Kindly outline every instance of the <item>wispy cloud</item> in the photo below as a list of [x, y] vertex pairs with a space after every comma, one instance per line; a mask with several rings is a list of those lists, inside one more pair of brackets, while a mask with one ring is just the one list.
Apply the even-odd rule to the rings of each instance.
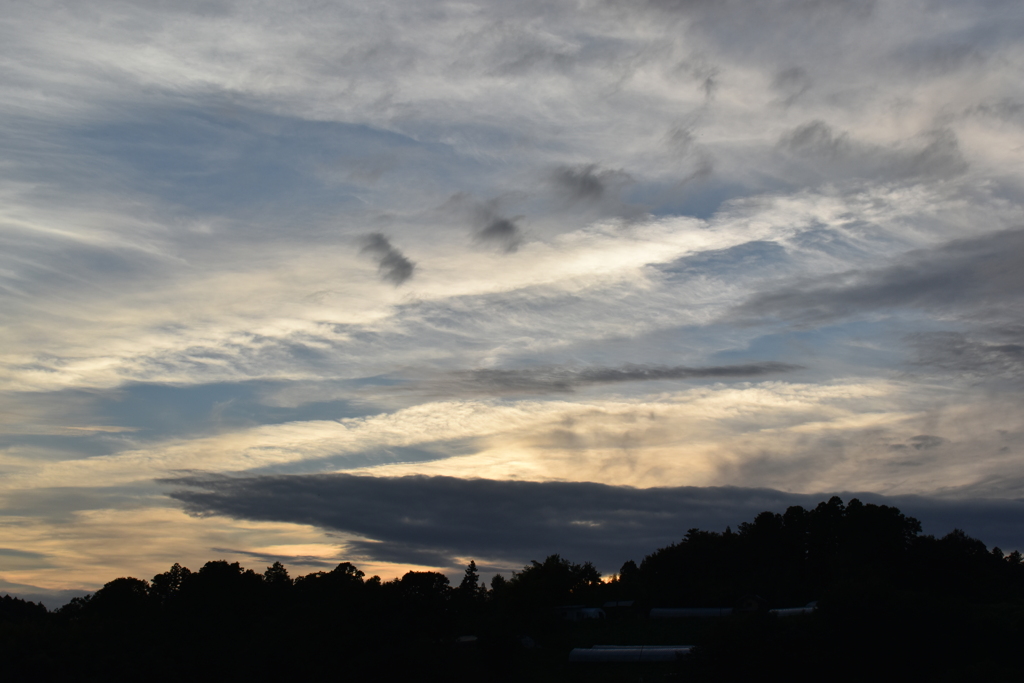
[[[981, 377], [1020, 378], [1024, 372], [1024, 330], [1011, 328], [980, 330], [971, 335], [958, 332], [940, 332], [916, 333], [910, 337], [909, 342], [917, 352], [916, 362], [925, 368], [934, 368]], [[979, 333], [988, 333], [989, 339], [978, 339]]]
[[1024, 275], [1017, 266], [1024, 249], [1024, 231], [1017, 229], [964, 240], [957, 240], [933, 249], [906, 254], [893, 265], [877, 269], [851, 271], [756, 295], [735, 310], [739, 316], [779, 317], [807, 324], [819, 324], [845, 317], [901, 307], [955, 312], [963, 317], [1000, 317], [1007, 306], [1018, 307], [1020, 294], [1024, 289]]
[[779, 138], [779, 148], [811, 164], [815, 172], [832, 183], [841, 178], [871, 178], [875, 180], [896, 180], [949, 179], [968, 172], [969, 165], [960, 150], [956, 134], [951, 129], [939, 129], [926, 131], [894, 149], [853, 140], [846, 132], [837, 132], [824, 121], [816, 120], [799, 125]]

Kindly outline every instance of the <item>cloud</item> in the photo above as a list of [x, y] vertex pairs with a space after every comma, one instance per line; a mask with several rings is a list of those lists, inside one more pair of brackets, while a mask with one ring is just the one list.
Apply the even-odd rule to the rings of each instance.
[[346, 548], [351, 557], [360, 561], [386, 562], [401, 565], [414, 565], [432, 567], [443, 567], [457, 568], [460, 563], [448, 548], [435, 548], [429, 547], [417, 538], [408, 542], [397, 540], [392, 541], [354, 540], [346, 544]]
[[336, 567], [341, 560], [321, 557], [316, 555], [300, 555], [272, 553], [229, 548], [211, 547], [211, 552], [226, 554], [232, 556], [243, 556], [261, 563], [273, 564], [275, 562], [280, 562], [285, 565], [291, 565], [300, 564], [304, 566], [330, 569]]
[[[788, 18], [835, 12], [860, 18], [869, 17], [877, 0], [776, 0], [772, 2], [765, 2], [758, 10], [751, 11], [758, 19], [775, 16], [777, 21], [781, 22]], [[739, 0], [725, 0], [724, 2], [712, 0], [647, 0], [647, 5], [665, 12], [676, 13], [715, 14], [728, 15], [748, 7]]]
[[554, 170], [551, 177], [556, 188], [569, 202], [588, 201], [597, 201], [602, 199], [610, 189], [620, 190], [625, 185], [632, 182], [632, 178], [622, 170], [599, 170], [598, 164], [584, 164], [573, 166], [560, 166]]
[[850, 151], [849, 136], [845, 133], [836, 135], [830, 126], [823, 121], [818, 120], [803, 124], [786, 133], [780, 138], [779, 145], [792, 152], [828, 156], [834, 156]]
[[687, 255], [671, 262], [653, 266], [675, 278], [684, 278], [696, 276], [737, 278], [747, 274], [773, 268], [791, 261], [786, 248], [777, 242], [769, 240], [754, 240], [723, 249], [710, 249]]
[[775, 77], [771, 85], [783, 96], [783, 104], [788, 107], [812, 87], [813, 82], [806, 70], [798, 66], [794, 66], [781, 70]]
[[497, 245], [506, 253], [511, 253], [517, 250], [522, 241], [521, 231], [516, 223], [520, 218], [508, 218], [496, 215], [489, 218], [485, 225], [474, 234], [478, 242]]
[[923, 332], [910, 335], [908, 341], [918, 354], [914, 362], [920, 366], [946, 370], [954, 373], [981, 376], [999, 376], [1009, 378], [1019, 378], [1024, 376], [1024, 329], [997, 329], [987, 330], [989, 339], [978, 338], [982, 330], [977, 330], [970, 335], [959, 332]]
[[[544, 180], [554, 199], [552, 208], [566, 218], [596, 215], [612, 216], [633, 221], [649, 216], [654, 207], [676, 199], [679, 187], [702, 175], [705, 167], [710, 171], [710, 162], [705, 152], [697, 148], [698, 159], [695, 170], [673, 187], [659, 189], [655, 194], [625, 170], [603, 168], [597, 163], [558, 165], [545, 175]], [[696, 147], [688, 130], [680, 125], [668, 133], [667, 140], [682, 159], [693, 155]], [[649, 194], [641, 204], [627, 201], [628, 194], [632, 189]]]
[[606, 189], [606, 183], [596, 171], [596, 163], [573, 167], [561, 167], [553, 173], [554, 183], [574, 201], [585, 200], [596, 200], [602, 198]]
[[[909, 438], [906, 443], [894, 443], [889, 446], [890, 449], [899, 451], [909, 448], [919, 451], [937, 448], [945, 444], [950, 443], [948, 439], [932, 435], [918, 435]], [[924, 464], [922, 461], [908, 460], [895, 463], [900, 466], [908, 466], [915, 467]]]
[[505, 253], [514, 253], [522, 243], [523, 236], [517, 223], [523, 216], [507, 217], [501, 214], [499, 210], [501, 204], [509, 198], [507, 196], [476, 203], [463, 196], [459, 201], [464, 203], [468, 202], [473, 221], [477, 227], [474, 238], [477, 243], [496, 246]]
[[[225, 515], [239, 519], [307, 524], [364, 537], [348, 548], [353, 558], [455, 568], [462, 558], [475, 558], [493, 565], [515, 567], [556, 552], [578, 561], [593, 560], [602, 571], [613, 572], [627, 559], [639, 560], [657, 548], [679, 540], [692, 527], [717, 531], [748, 521], [763, 510], [781, 512], [791, 505], [812, 507], [832, 494], [795, 494], [772, 489], [727, 487], [672, 487], [639, 489], [582, 482], [532, 482], [421, 476], [388, 478], [361, 477], [342, 474], [243, 478], [191, 477], [166, 481], [181, 488], [169, 494], [194, 515]], [[921, 518], [927, 532], [942, 535], [957, 526], [991, 544], [1007, 549], [1024, 546], [1024, 503], [1010, 500], [948, 500], [910, 496], [897, 497], [839, 492], [846, 501], [855, 496], [866, 502], [896, 505], [907, 514]]]
[[852, 271], [805, 281], [754, 296], [733, 310], [737, 317], [762, 319], [776, 317], [807, 325], [823, 324], [847, 317], [902, 308], [907, 308], [958, 313], [962, 316], [990, 316], [996, 318], [1020, 305], [1024, 289], [1024, 271], [1019, 267], [1024, 248], [1024, 230], [1016, 229], [951, 242], [932, 249], [915, 251], [896, 259], [895, 263], [884, 268]]
[[54, 590], [28, 584], [12, 582], [0, 578], [0, 593], [15, 596], [25, 600], [42, 604], [49, 610], [54, 610], [67, 603], [73, 598], [82, 597], [92, 591], [85, 589], [76, 589]]
[[0, 514], [9, 518], [42, 518], [55, 525], [71, 524], [82, 511], [106, 510], [139, 510], [152, 504], [154, 493], [148, 485], [102, 486], [101, 487], [72, 486], [48, 488], [38, 487], [3, 491]]
[[897, 49], [892, 54], [893, 59], [916, 77], [941, 75], [967, 67], [983, 67], [986, 60], [978, 46], [967, 43], [944, 42], [937, 44], [931, 40], [923, 40]]
[[372, 233], [364, 238], [360, 253], [372, 255], [378, 262], [378, 269], [382, 279], [396, 285], [401, 285], [411, 278], [415, 269], [415, 264], [406, 257], [397, 249], [393, 247], [388, 239], [382, 233]]
[[0, 547], [0, 568], [4, 571], [8, 571], [16, 569], [31, 569], [48, 568], [53, 566], [50, 560], [45, 554], [17, 549]]
[[916, 450], [926, 450], [936, 448], [947, 442], [947, 439], [932, 435], [918, 435], [910, 438], [910, 446]]
[[485, 201], [478, 200], [467, 192], [457, 192], [448, 198], [438, 209], [442, 214], [451, 214], [473, 226], [473, 240], [476, 244], [491, 247], [497, 247], [499, 251], [507, 254], [516, 252], [524, 240], [522, 232], [517, 224], [524, 216], [507, 216], [501, 207], [512, 202], [520, 202], [526, 197], [520, 193], [506, 193]]
[[976, 115], [990, 117], [1010, 123], [1020, 124], [1024, 123], [1024, 103], [1010, 98], [1001, 98], [997, 100], [976, 104], [968, 108], [965, 113], [969, 115]]
[[926, 131], [891, 148], [855, 140], [846, 132], [837, 132], [823, 120], [814, 120], [798, 126], [784, 133], [779, 139], [778, 146], [793, 155], [818, 164], [821, 171], [827, 173], [831, 181], [844, 177], [896, 180], [936, 180], [953, 178], [966, 172], [969, 166], [960, 149], [956, 133], [952, 129], [942, 128]]
[[752, 378], [770, 374], [790, 373], [805, 368], [798, 365], [771, 361], [758, 363], [702, 367], [629, 365], [618, 368], [528, 368], [511, 370], [499, 369], [481, 369], [452, 373], [456, 386], [485, 393], [520, 393], [533, 394], [559, 392], [570, 392], [577, 388], [592, 385], [666, 380], [731, 379]]

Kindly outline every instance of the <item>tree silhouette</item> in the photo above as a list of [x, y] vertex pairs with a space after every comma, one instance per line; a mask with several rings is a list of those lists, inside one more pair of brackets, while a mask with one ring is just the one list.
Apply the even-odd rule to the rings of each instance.
[[131, 577], [125, 577], [111, 580], [95, 593], [88, 605], [89, 612], [105, 618], [120, 619], [131, 619], [138, 618], [148, 613], [151, 602], [150, 597], [150, 585], [147, 581]]
[[282, 563], [275, 561], [274, 564], [266, 569], [263, 575], [264, 582], [275, 589], [291, 588], [293, 582], [289, 575], [288, 571]]
[[150, 592], [159, 603], [164, 604], [179, 594], [193, 572], [176, 562], [168, 571], [154, 576], [150, 584]]
[[8, 595], [0, 596], [0, 623], [20, 623], [43, 620], [47, 615], [47, 609], [42, 605]]
[[441, 573], [429, 571], [422, 572], [414, 571], [409, 571], [397, 581], [397, 587], [401, 598], [409, 604], [420, 607], [425, 606], [440, 606], [446, 602], [452, 591], [448, 577]]
[[458, 589], [472, 596], [476, 596], [480, 589], [479, 574], [474, 560], [471, 560], [465, 569], [463, 577]]
[[577, 603], [586, 603], [594, 599], [601, 584], [601, 575], [591, 563], [575, 564], [556, 554], [548, 556], [543, 562], [533, 561], [519, 572], [514, 572], [508, 586], [509, 593], [519, 602], [532, 609]]

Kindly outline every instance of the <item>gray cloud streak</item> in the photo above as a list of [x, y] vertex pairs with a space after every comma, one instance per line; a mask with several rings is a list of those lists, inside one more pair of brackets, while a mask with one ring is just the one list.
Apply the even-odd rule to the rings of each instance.
[[328, 569], [336, 567], [341, 559], [325, 559], [319, 556], [299, 555], [286, 555], [255, 552], [231, 548], [211, 547], [210, 550], [216, 553], [222, 553], [230, 555], [243, 555], [262, 563], [270, 564], [277, 562], [287, 565], [291, 563], [300, 563], [304, 565]]
[[753, 319], [780, 318], [804, 324], [823, 324], [849, 316], [899, 307], [914, 307], [931, 310], [958, 311], [962, 314], [999, 316], [1008, 305], [1019, 304], [1024, 290], [1024, 269], [1021, 264], [1024, 253], [1024, 230], [1017, 229], [948, 243], [935, 249], [912, 252], [904, 256], [899, 263], [877, 270], [858, 270], [820, 278], [757, 295], [733, 310], [736, 318]]
[[781, 362], [762, 362], [758, 363], [703, 367], [628, 365], [617, 368], [597, 367], [578, 369], [560, 367], [530, 368], [512, 370], [496, 369], [479, 369], [452, 374], [456, 384], [470, 390], [499, 393], [541, 393], [568, 392], [589, 385], [665, 380], [736, 379], [797, 371], [805, 367]]
[[985, 340], [957, 332], [916, 333], [907, 339], [917, 352], [916, 364], [968, 375], [994, 375], [1017, 378], [1024, 376], [1024, 330], [995, 330], [996, 336], [1003, 339]]

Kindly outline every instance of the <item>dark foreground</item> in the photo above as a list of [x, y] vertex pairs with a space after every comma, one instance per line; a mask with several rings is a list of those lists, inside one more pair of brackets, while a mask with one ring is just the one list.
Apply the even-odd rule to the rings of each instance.
[[[1019, 552], [1006, 556], [957, 530], [940, 539], [920, 534], [920, 523], [892, 508], [831, 499], [812, 510], [792, 507], [783, 514], [763, 513], [734, 532], [688, 531], [680, 542], [653, 552], [638, 563], [626, 562], [618, 576], [605, 582], [590, 563], [576, 564], [555, 555], [484, 587], [471, 562], [459, 587], [434, 572], [412, 572], [392, 581], [368, 578], [351, 564], [293, 579], [279, 563], [260, 574], [223, 561], [211, 561], [194, 573], [177, 565], [149, 581], [117, 578], [87, 599], [77, 599], [54, 612], [17, 599], [0, 598], [0, 632], [6, 680], [72, 679], [85, 681], [260, 680], [276, 677], [298, 680], [375, 679], [379, 680], [584, 681], [860, 680], [1009, 681], [1022, 680], [1019, 646], [1024, 640], [1024, 569]], [[691, 654], [672, 663], [569, 663], [571, 649], [598, 645], [696, 645]], [[652, 619], [650, 607], [721, 607], [740, 607], [731, 617]], [[599, 607], [614, 601], [601, 618], [567, 621], [567, 605]], [[767, 609], [801, 606], [818, 599], [818, 609], [809, 614], [779, 618]]]

